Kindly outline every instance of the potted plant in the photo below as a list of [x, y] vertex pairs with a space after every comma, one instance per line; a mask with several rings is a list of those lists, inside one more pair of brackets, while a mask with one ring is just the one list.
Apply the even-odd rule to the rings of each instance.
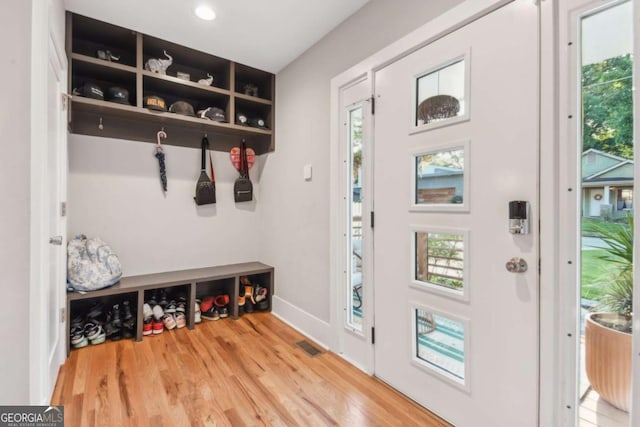
[[586, 318], [585, 333], [585, 352], [587, 376], [592, 387], [602, 398], [614, 406], [624, 411], [629, 411], [631, 400], [631, 375], [632, 337], [631, 333], [633, 301], [633, 217], [627, 216], [627, 225], [621, 224], [592, 224], [589, 231], [597, 233], [606, 245], [605, 252], [600, 258], [604, 262], [610, 263], [615, 267], [613, 276], [609, 276], [603, 284], [603, 294], [597, 307], [597, 312], [590, 313]]

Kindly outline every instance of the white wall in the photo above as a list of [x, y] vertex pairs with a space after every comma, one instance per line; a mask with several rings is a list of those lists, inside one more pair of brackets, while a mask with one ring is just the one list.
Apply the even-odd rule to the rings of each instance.
[[2, 44], [2, 77], [0, 81], [0, 134], [0, 150], [3, 154], [3, 163], [0, 169], [0, 198], [2, 205], [0, 212], [0, 231], [3, 241], [0, 247], [1, 293], [7, 302], [0, 312], [0, 341], [5, 344], [0, 365], [0, 376], [3, 386], [0, 391], [0, 404], [14, 404], [27, 402], [29, 398], [29, 322], [28, 310], [30, 271], [30, 240], [30, 126], [29, 111], [30, 107], [31, 31], [32, 2], [21, 0], [5, 0], [0, 3], [0, 37], [7, 42]]
[[[262, 209], [261, 222], [262, 260], [276, 267], [276, 295], [287, 302], [281, 306], [299, 310], [322, 322], [329, 322], [329, 217], [329, 150], [330, 116], [330, 79], [355, 64], [461, 2], [448, 0], [405, 0], [399, 1], [373, 0], [279, 73], [276, 78], [276, 151], [266, 159], [262, 183]], [[303, 181], [303, 168], [305, 164], [313, 164], [313, 181]], [[300, 322], [289, 317], [294, 324]]]
[[91, 237], [100, 235], [119, 255], [125, 275], [132, 275], [260, 260], [259, 216], [262, 208], [259, 179], [264, 156], [259, 156], [250, 173], [254, 186], [254, 202], [235, 204], [233, 200], [233, 183], [238, 175], [231, 165], [228, 152], [213, 152], [217, 195], [217, 203], [213, 205], [197, 206], [193, 200], [196, 182], [200, 173], [200, 149], [165, 145], [168, 185], [166, 198], [161, 191], [157, 160], [153, 155], [155, 144], [70, 134], [69, 143], [69, 215], [68, 230], [69, 238], [81, 233]]

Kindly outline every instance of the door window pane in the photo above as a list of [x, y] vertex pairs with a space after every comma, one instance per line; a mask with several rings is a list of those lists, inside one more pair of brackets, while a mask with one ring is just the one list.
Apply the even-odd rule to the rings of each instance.
[[465, 380], [465, 325], [461, 322], [421, 309], [415, 308], [415, 360], [423, 366], [442, 374], [451, 379], [464, 384]]
[[464, 275], [465, 241], [463, 234], [420, 231], [414, 232], [415, 246], [415, 265], [414, 280], [453, 291], [462, 294], [464, 290]]
[[361, 106], [349, 111], [348, 118], [349, 146], [349, 184], [351, 197], [349, 201], [350, 225], [349, 245], [350, 251], [349, 257], [351, 265], [349, 279], [350, 284], [347, 294], [347, 324], [352, 328], [362, 332], [363, 289], [364, 287], [363, 278], [362, 201], [364, 196], [363, 187], [363, 111]]
[[465, 151], [463, 147], [458, 147], [417, 155], [415, 159], [415, 178], [414, 205], [460, 205], [464, 204], [465, 190]]
[[419, 126], [447, 120], [465, 114], [465, 60], [461, 59], [457, 61], [417, 78], [417, 83], [416, 115], [415, 124]]

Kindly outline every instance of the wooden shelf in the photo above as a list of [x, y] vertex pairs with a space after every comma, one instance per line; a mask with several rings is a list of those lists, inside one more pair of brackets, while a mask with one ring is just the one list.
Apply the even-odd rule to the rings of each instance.
[[[156, 132], [163, 128], [168, 135], [167, 139], [163, 140], [163, 144], [186, 147], [196, 148], [200, 147], [202, 137], [207, 134], [211, 145], [211, 149], [219, 151], [228, 151], [239, 144], [242, 139], [246, 140], [247, 145], [255, 150], [257, 154], [263, 154], [271, 151], [270, 146], [272, 134], [270, 130], [241, 126], [230, 123], [216, 122], [208, 120], [165, 112], [158, 112], [142, 108], [87, 98], [72, 96], [71, 118], [72, 132], [79, 134], [112, 138], [128, 139], [138, 141], [156, 143]], [[103, 129], [97, 128], [102, 117]]]
[[[72, 133], [155, 143], [157, 131], [164, 127], [169, 136], [165, 144], [199, 148], [203, 134], [210, 136], [211, 149], [225, 151], [238, 145], [243, 138], [259, 155], [275, 150], [274, 111], [275, 76], [270, 73], [120, 27], [68, 12], [67, 17], [67, 54], [70, 61], [69, 92], [89, 82], [98, 85], [106, 95], [110, 87], [122, 87], [129, 92], [129, 105], [73, 96], [70, 110], [69, 127]], [[181, 100], [190, 103], [196, 112], [211, 106], [225, 110], [227, 122], [215, 122], [188, 116], [152, 111], [143, 107], [143, 98], [150, 95], [161, 96], [168, 107], [175, 101]], [[174, 58], [165, 76], [144, 69], [145, 62], [151, 58], [162, 58], [164, 50]], [[268, 130], [237, 125], [234, 118], [239, 111], [251, 118], [262, 118], [267, 124]], [[97, 50], [108, 50], [122, 55], [123, 60], [116, 62], [105, 61], [93, 56]], [[257, 85], [259, 97], [244, 95], [242, 86], [249, 83]], [[206, 77], [207, 72], [214, 76], [214, 85], [208, 86], [197, 83], [198, 79]], [[186, 72], [193, 81], [184, 80], [176, 77], [177, 72]], [[97, 127], [102, 118], [103, 130]]]

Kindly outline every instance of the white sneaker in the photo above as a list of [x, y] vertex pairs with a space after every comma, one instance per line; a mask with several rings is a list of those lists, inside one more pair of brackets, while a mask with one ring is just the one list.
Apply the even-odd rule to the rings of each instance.
[[155, 305], [153, 308], [152, 313], [156, 320], [160, 321], [162, 318], [164, 314], [164, 311], [160, 305]]
[[143, 308], [143, 319], [147, 319], [151, 317], [153, 315], [153, 311], [148, 303], [144, 303]]
[[201, 323], [202, 321], [201, 314], [200, 305], [197, 301], [195, 304], [194, 322], [197, 323]]

